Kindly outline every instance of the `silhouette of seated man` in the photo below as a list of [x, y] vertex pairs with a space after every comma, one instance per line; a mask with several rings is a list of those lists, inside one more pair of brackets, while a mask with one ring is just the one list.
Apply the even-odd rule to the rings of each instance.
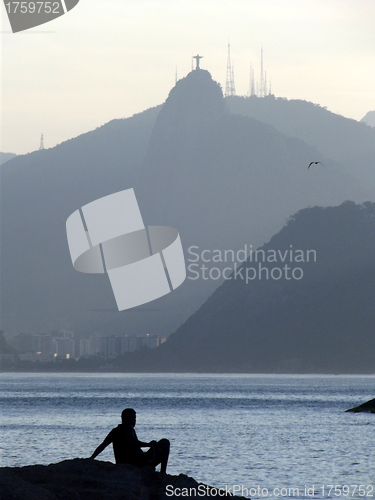
[[[161, 439], [159, 442], [153, 441], [146, 443], [139, 441], [134, 428], [136, 423], [136, 413], [134, 409], [128, 408], [123, 410], [121, 415], [122, 421], [116, 428], [112, 429], [103, 442], [99, 445], [90, 458], [93, 459], [103, 451], [109, 444], [113, 443], [113, 448], [116, 464], [122, 463], [131, 464], [141, 467], [148, 465], [155, 467], [160, 464], [161, 466], [160, 473], [166, 473], [166, 470], [169, 453], [170, 443], [168, 439]], [[141, 451], [145, 446], [151, 448], [146, 452]]]

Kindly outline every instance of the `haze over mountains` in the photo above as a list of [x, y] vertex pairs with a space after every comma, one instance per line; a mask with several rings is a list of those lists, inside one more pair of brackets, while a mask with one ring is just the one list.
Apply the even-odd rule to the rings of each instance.
[[0, 166], [4, 163], [8, 161], [16, 156], [16, 154], [12, 153], [8, 153], [0, 152]]
[[[146, 225], [170, 225], [179, 230], [187, 259], [191, 245], [202, 249], [239, 249], [246, 243], [255, 247], [265, 242], [283, 226], [287, 218], [304, 207], [336, 205], [348, 199], [360, 202], [372, 199], [375, 185], [371, 167], [374, 163], [375, 131], [363, 124], [333, 114], [312, 104], [268, 98], [261, 99], [223, 98], [221, 89], [206, 70], [194, 70], [176, 84], [164, 105], [123, 120], [115, 120], [93, 131], [49, 149], [17, 157], [3, 165], [1, 195], [2, 231], [1, 265], [2, 329], [9, 331], [45, 331], [66, 328], [79, 332], [168, 334], [176, 330], [204, 301], [218, 285], [218, 281], [189, 279], [172, 294], [134, 310], [118, 313], [107, 276], [80, 274], [72, 268], [66, 241], [65, 222], [69, 215], [84, 204], [111, 193], [133, 187]], [[309, 163], [317, 159], [324, 164], [306, 170]]]
[[116, 308], [109, 284], [104, 275], [83, 275], [73, 270], [67, 245], [65, 224], [68, 216], [79, 207], [98, 198], [134, 185], [158, 110], [154, 108], [126, 120], [115, 120], [102, 127], [52, 148], [21, 155], [3, 165], [1, 172], [1, 291], [2, 329], [6, 331], [49, 331], [64, 328], [80, 330], [95, 328], [103, 319], [101, 313], [88, 311], [93, 308]]
[[[244, 264], [238, 263], [237, 275], [233, 274], [214, 293], [162, 346], [153, 352], [138, 353], [137, 357], [126, 357], [120, 366], [129, 370], [186, 371], [318, 373], [374, 373], [375, 331], [375, 203], [356, 205], [352, 202], [346, 202], [338, 207], [318, 207], [303, 209], [288, 221], [287, 225]], [[284, 266], [290, 268], [285, 275]]]
[[374, 130], [366, 126], [367, 120], [371, 120], [371, 111], [360, 122], [329, 112], [325, 109], [310, 102], [299, 100], [274, 99], [273, 96], [268, 96], [264, 99], [233, 97], [227, 99], [231, 112], [255, 118], [271, 125], [288, 136], [296, 137], [314, 146], [326, 157], [339, 163], [342, 170], [351, 175], [375, 186], [375, 151]]
[[375, 127], [375, 111], [369, 111], [361, 120], [361, 122], [365, 122], [364, 123], [373, 127]]

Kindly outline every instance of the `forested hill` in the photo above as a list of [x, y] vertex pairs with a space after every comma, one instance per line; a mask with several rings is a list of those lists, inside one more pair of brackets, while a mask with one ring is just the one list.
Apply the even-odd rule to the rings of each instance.
[[[215, 292], [197, 312], [193, 315], [148, 359], [127, 360], [125, 366], [143, 369], [147, 367], [161, 371], [275, 372], [314, 373], [375, 373], [375, 203], [366, 203], [362, 205], [346, 202], [337, 207], [316, 207], [303, 209], [290, 219], [285, 227], [260, 249], [256, 259], [255, 253], [237, 269], [237, 277], [233, 274]], [[209, 268], [216, 267], [216, 262], [204, 263]], [[234, 267], [233, 263], [227, 262], [228, 266]]]
[[[145, 307], [119, 313], [106, 275], [81, 274], [73, 269], [66, 239], [66, 219], [78, 208], [101, 197], [130, 188], [134, 188], [145, 225], [170, 225], [179, 231], [185, 252], [192, 246], [210, 250], [238, 249], [248, 242], [258, 247], [284, 226], [287, 218], [304, 207], [337, 205], [348, 199], [361, 202], [373, 197], [371, 176], [357, 180], [336, 160], [299, 138], [289, 136], [263, 121], [231, 112], [219, 86], [206, 70], [195, 70], [177, 82], [163, 105], [126, 119], [114, 120], [99, 128], [51, 148], [16, 157], [2, 166], [0, 207], [2, 216], [1, 285], [2, 329], [7, 332], [49, 332], [63, 328], [83, 335], [95, 331], [102, 335], [117, 334], [135, 335], [148, 333], [165, 336], [175, 331], [213, 292], [220, 282], [211, 280], [187, 280], [174, 292]], [[285, 122], [293, 122], [294, 104], [285, 102]], [[361, 138], [367, 145], [367, 125], [356, 123]], [[320, 119], [324, 127], [326, 111], [320, 110]], [[310, 162], [320, 160], [323, 166], [319, 164], [307, 169]], [[312, 118], [306, 110], [307, 123]]]
[[374, 112], [369, 112], [361, 122], [341, 116], [313, 103], [301, 100], [290, 100], [268, 96], [263, 99], [252, 97], [247, 98], [235, 96], [225, 98], [229, 108], [232, 113], [254, 118], [271, 125], [287, 136], [299, 138], [307, 144], [314, 146], [325, 156], [340, 163], [347, 173], [351, 174], [355, 178], [360, 179], [375, 188], [375, 128], [368, 127], [365, 123], [371, 124]]

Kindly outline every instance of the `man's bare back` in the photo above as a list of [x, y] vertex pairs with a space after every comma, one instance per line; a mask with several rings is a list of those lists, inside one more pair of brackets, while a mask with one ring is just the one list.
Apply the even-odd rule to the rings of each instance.
[[[111, 430], [102, 443], [99, 445], [90, 458], [93, 459], [103, 451], [108, 445], [112, 443], [116, 462], [116, 464], [123, 463], [133, 464], [139, 467], [150, 465], [155, 467], [161, 463], [161, 472], [165, 474], [168, 460], [170, 444], [169, 440], [163, 439], [157, 442], [153, 441], [147, 443], [139, 441], [134, 428], [136, 423], [136, 411], [130, 408], [128, 408], [122, 411], [122, 423], [115, 428]], [[150, 447], [146, 453], [141, 450], [145, 447]]]

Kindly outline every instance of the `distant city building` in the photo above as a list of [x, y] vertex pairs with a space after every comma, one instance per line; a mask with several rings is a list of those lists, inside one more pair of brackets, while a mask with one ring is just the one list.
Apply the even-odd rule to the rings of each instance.
[[160, 338], [159, 336], [153, 335], [154, 336], [147, 335], [147, 336], [142, 338], [142, 346], [145, 347], [152, 349], [158, 347], [159, 345]]
[[67, 359], [74, 358], [75, 352], [74, 340], [69, 338], [63, 337], [59, 337], [61, 338], [55, 338], [54, 341], [55, 346], [54, 353], [55, 357], [60, 358]]
[[128, 351], [131, 352], [133, 352], [141, 348], [142, 346], [142, 339], [138, 337], [129, 337], [128, 341], [129, 345]]
[[50, 334], [36, 334], [35, 336], [34, 334], [33, 350], [34, 352], [44, 354], [50, 355], [54, 354], [54, 339], [52, 335]]
[[91, 354], [93, 356], [94, 356], [98, 354], [100, 350], [100, 335], [96, 332], [91, 334], [90, 334]]
[[54, 332], [51, 334], [42, 333], [38, 334], [22, 333], [16, 336], [14, 340], [13, 345], [21, 361], [37, 361], [46, 362], [55, 359], [74, 359], [94, 357], [98, 356], [105, 359], [112, 359], [127, 353], [136, 351], [143, 348], [152, 349], [157, 347], [167, 339], [154, 335], [133, 336], [121, 335], [101, 336], [96, 332], [91, 334], [87, 337], [76, 337], [73, 331], [62, 330], [59, 332]]
[[67, 338], [73, 339], [75, 335], [74, 331], [70, 331], [65, 329], [61, 329], [59, 333], [60, 334], [59, 336]]
[[26, 353], [23, 353], [19, 354], [19, 358], [21, 362], [22, 361], [36, 362], [38, 357], [36, 353], [30, 352]]
[[15, 343], [17, 351], [20, 353], [34, 352], [34, 338], [33, 334], [27, 333], [21, 333], [16, 336], [16, 341]]
[[96, 332], [87, 337], [80, 337], [76, 338], [76, 342], [75, 357], [77, 358], [82, 357], [86, 357], [97, 356], [100, 352], [100, 335]]
[[115, 336], [109, 336], [111, 337], [107, 337], [108, 353], [108, 358], [113, 358], [117, 357], [120, 353], [120, 350], [121, 340], [119, 337]]
[[89, 338], [80, 338], [77, 343], [76, 354], [77, 357], [88, 357], [93, 355], [91, 346], [91, 342]]
[[112, 336], [100, 337], [100, 356], [106, 359], [111, 359], [126, 353], [135, 351], [144, 348], [148, 348], [152, 349], [158, 347], [160, 344], [160, 337], [156, 335], [148, 335], [144, 336]]

